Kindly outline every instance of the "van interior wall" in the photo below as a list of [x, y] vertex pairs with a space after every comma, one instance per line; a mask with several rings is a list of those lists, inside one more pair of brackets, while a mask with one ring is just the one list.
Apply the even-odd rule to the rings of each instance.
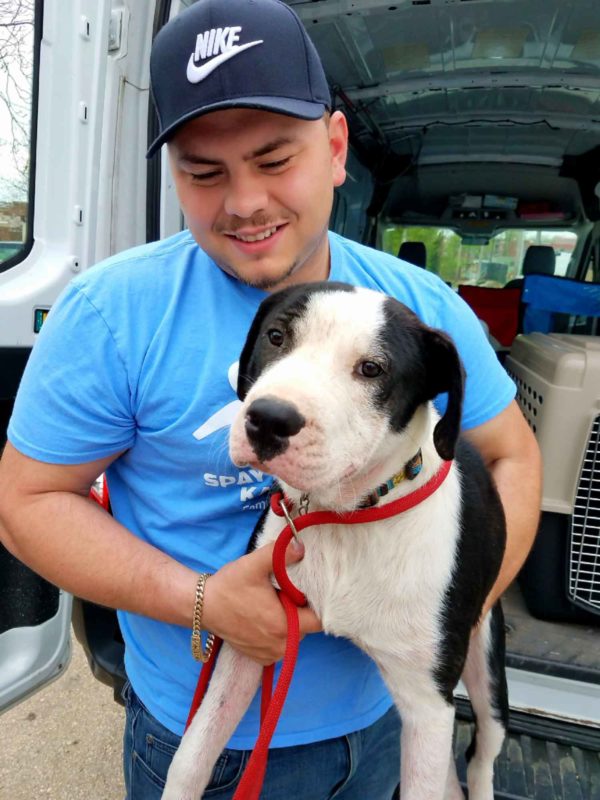
[[365, 242], [369, 220], [366, 215], [366, 211], [370, 204], [374, 188], [374, 182], [371, 171], [359, 160], [356, 152], [350, 147], [346, 168], [347, 177], [343, 185], [336, 190], [330, 225], [331, 229], [340, 234], [359, 242]]

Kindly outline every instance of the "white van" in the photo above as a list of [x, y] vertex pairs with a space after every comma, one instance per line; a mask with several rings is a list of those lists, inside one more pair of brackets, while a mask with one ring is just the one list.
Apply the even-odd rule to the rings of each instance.
[[[544, 513], [536, 546], [517, 584], [505, 596], [511, 728], [496, 771], [497, 797], [554, 800], [600, 799], [600, 261], [600, 1], [591, 0], [288, 0], [302, 19], [322, 56], [336, 107], [346, 112], [352, 133], [349, 178], [337, 194], [330, 226], [336, 231], [436, 271], [476, 308], [500, 357], [517, 382], [521, 407], [540, 441], [545, 462]], [[184, 224], [163, 155], [147, 162], [144, 154], [158, 127], [149, 106], [148, 67], [151, 41], [162, 25], [192, 0], [18, 0], [0, 5], [0, 430], [4, 433], [22, 371], [48, 309], [73, 276], [117, 251], [178, 232]], [[122, 645], [114, 612], [71, 598], [35, 575], [0, 548], [0, 710], [8, 708], [64, 672], [69, 660], [72, 619], [95, 676], [119, 692], [124, 678]], [[547, 308], [545, 330], [527, 322], [539, 272], [555, 279], [555, 295], [580, 297], [582, 306]], [[469, 720], [468, 704], [458, 695], [457, 756], [463, 779]]]

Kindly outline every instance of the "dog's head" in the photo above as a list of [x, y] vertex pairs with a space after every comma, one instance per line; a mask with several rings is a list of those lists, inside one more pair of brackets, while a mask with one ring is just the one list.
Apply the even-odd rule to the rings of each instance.
[[395, 457], [396, 470], [424, 443], [418, 439], [425, 434], [429, 417], [428, 402], [441, 393], [448, 392], [448, 408], [433, 430], [434, 447], [443, 459], [452, 459], [459, 432], [463, 390], [463, 372], [455, 347], [445, 334], [422, 324], [408, 308], [383, 294], [338, 283], [326, 282], [293, 286], [271, 295], [261, 305], [252, 324], [240, 359], [238, 393], [243, 405], [231, 429], [230, 446], [232, 459], [238, 464], [254, 464], [297, 489], [309, 492], [319, 487], [340, 487], [348, 481], [357, 493], [370, 489], [368, 476], [377, 474], [377, 467]]

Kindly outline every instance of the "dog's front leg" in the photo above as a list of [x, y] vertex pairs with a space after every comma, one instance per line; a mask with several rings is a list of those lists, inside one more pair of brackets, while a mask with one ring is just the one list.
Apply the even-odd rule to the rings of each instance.
[[215, 763], [249, 705], [257, 690], [262, 672], [262, 667], [224, 642], [219, 654], [206, 695], [188, 730], [185, 734], [170, 766], [162, 800], [199, 800], [210, 779]]
[[447, 704], [441, 699], [433, 707], [424, 699], [422, 709], [402, 709], [401, 758], [401, 800], [443, 800], [446, 794], [448, 775], [452, 750], [452, 742], [454, 718], [454, 707]]

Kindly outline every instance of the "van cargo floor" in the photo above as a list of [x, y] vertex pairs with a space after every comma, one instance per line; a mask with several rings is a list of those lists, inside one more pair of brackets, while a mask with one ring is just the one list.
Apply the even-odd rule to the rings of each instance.
[[[543, 738], [533, 735], [516, 725], [514, 731], [508, 735], [495, 766], [495, 800], [600, 800], [600, 752], [585, 747], [588, 742], [588, 736], [574, 736], [572, 731], [565, 730], [564, 734], [557, 728], [553, 733], [559, 741]], [[507, 664], [538, 672], [600, 684], [600, 628], [592, 626], [542, 621], [532, 617], [526, 607], [517, 585], [513, 584], [502, 599], [507, 629]], [[472, 738], [473, 728], [468, 707], [459, 703], [459, 715], [465, 718], [457, 721], [455, 735], [455, 756], [460, 780], [466, 788], [466, 763], [464, 754]], [[589, 736], [589, 744], [594, 748], [599, 737]]]
[[[501, 754], [495, 763], [495, 800], [600, 800], [600, 753], [559, 744], [525, 735], [510, 734], [506, 739]], [[455, 744], [455, 754], [460, 781], [466, 786], [466, 765], [464, 754], [472, 738], [473, 725], [459, 720], [456, 727]]]
[[502, 600], [507, 628], [507, 663], [511, 666], [524, 668], [533, 671], [595, 683], [600, 683], [600, 617], [598, 617], [598, 626], [543, 621], [535, 618], [527, 610], [517, 585], [513, 584], [505, 594]]

